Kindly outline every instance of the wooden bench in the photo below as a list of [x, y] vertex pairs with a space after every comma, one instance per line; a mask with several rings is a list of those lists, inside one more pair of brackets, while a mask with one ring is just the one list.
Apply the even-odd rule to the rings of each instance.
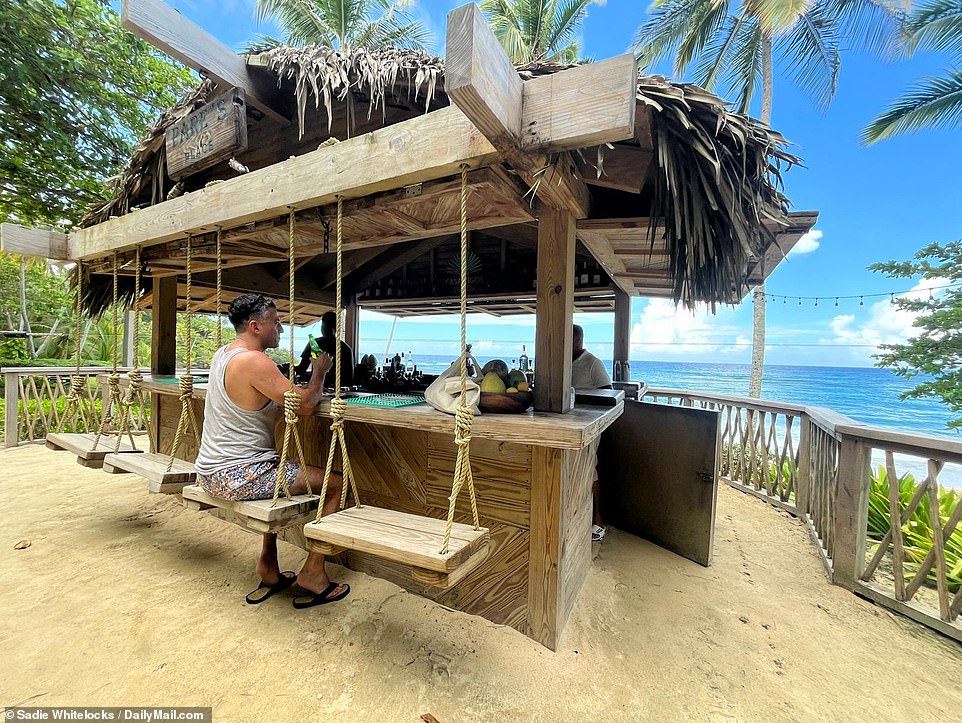
[[[78, 463], [89, 468], [101, 468], [105, 457], [115, 449], [116, 438], [111, 436], [103, 435], [98, 446], [94, 450], [94, 444], [96, 440], [96, 433], [48, 433], [45, 438], [45, 443], [47, 448], [59, 451], [66, 451], [76, 454]], [[119, 452], [124, 454], [137, 453], [142, 454], [142, 450], [137, 449], [126, 443], [120, 443]]]
[[319, 497], [315, 495], [296, 495], [289, 500], [281, 496], [273, 506], [271, 499], [251, 501], [232, 501], [210, 496], [198, 485], [188, 485], [183, 488], [182, 493], [185, 506], [189, 509], [200, 511], [215, 509], [225, 511], [228, 515], [222, 517], [253, 532], [266, 533], [274, 533], [291, 526], [301, 526], [315, 518]]
[[365, 553], [411, 567], [413, 578], [427, 584], [442, 588], [453, 586], [479, 565], [487, 557], [490, 547], [489, 530], [459, 523], [453, 525], [448, 552], [441, 554], [446, 524], [444, 520], [370, 506], [347, 508], [304, 526], [304, 534], [309, 550], [328, 555], [336, 554], [346, 549]]
[[135, 455], [110, 453], [103, 459], [103, 470], [111, 474], [130, 473], [136, 474], [146, 479], [148, 483], [148, 491], [152, 493], [171, 494], [180, 494], [184, 487], [195, 482], [196, 474], [193, 464], [184, 460], [174, 458], [169, 472], [167, 468], [170, 458], [166, 455], [155, 453], [146, 453]]

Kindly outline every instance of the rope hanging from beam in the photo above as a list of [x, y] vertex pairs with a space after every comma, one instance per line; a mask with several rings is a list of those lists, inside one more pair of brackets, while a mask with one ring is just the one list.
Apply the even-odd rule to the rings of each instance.
[[345, 423], [346, 403], [341, 394], [341, 351], [343, 314], [342, 309], [342, 268], [343, 238], [342, 233], [343, 199], [339, 194], [337, 199], [336, 234], [336, 284], [335, 299], [336, 321], [336, 334], [334, 362], [335, 372], [335, 394], [330, 404], [332, 420], [331, 427], [331, 439], [327, 461], [325, 468], [317, 519], [320, 520], [334, 461], [336, 449], [340, 448], [343, 474], [346, 483], [342, 485], [341, 494], [338, 509], [342, 509], [346, 505], [348, 488], [350, 486], [357, 507], [362, 507], [348, 453], [344, 428]]
[[141, 299], [140, 293], [141, 279], [141, 247], [137, 245], [135, 253], [135, 270], [133, 324], [132, 342], [133, 348], [133, 366], [127, 375], [128, 385], [126, 392], [121, 402], [121, 420], [118, 427], [121, 433], [117, 435], [114, 452], [119, 453], [123, 432], [129, 435], [132, 447], [136, 449], [132, 433], [133, 406], [139, 405], [141, 410], [145, 409], [147, 405], [143, 390], [143, 375], [140, 369], [140, 356], [139, 352]]
[[64, 420], [61, 431], [65, 431], [68, 424], [72, 427], [72, 431], [77, 432], [82, 423], [85, 431], [90, 429], [93, 425], [93, 403], [90, 395], [87, 377], [81, 374], [82, 352], [82, 326], [81, 303], [83, 287], [83, 268], [82, 263], [78, 262], [76, 268], [76, 278], [74, 300], [74, 310], [75, 318], [74, 339], [76, 347], [75, 371], [70, 380], [70, 389], [66, 399], [65, 407]]
[[167, 463], [166, 472], [171, 472], [174, 459], [185, 434], [190, 431], [199, 447], [200, 442], [199, 427], [194, 410], [193, 401], [192, 346], [192, 235], [188, 235], [186, 242], [186, 253], [185, 264], [186, 268], [185, 335], [185, 371], [179, 378], [179, 396], [181, 404], [181, 411], [173, 443]]
[[[112, 261], [112, 288], [111, 321], [112, 348], [111, 371], [107, 376], [109, 394], [103, 403], [100, 425], [93, 446], [93, 450], [97, 449], [103, 436], [110, 433], [109, 429], [114, 420], [114, 409], [120, 413], [121, 425], [116, 428], [116, 436], [115, 449], [118, 450], [125, 430], [122, 425], [129, 418], [122, 410], [123, 398], [120, 384], [119, 361], [119, 342], [118, 335], [119, 321], [118, 317], [119, 309], [118, 282], [118, 253], [114, 251]], [[130, 439], [131, 445], [136, 448], [132, 433], [127, 425], [126, 431]]]
[[[304, 456], [297, 424], [298, 411], [300, 404], [300, 398], [294, 387], [295, 350], [294, 341], [294, 327], [295, 311], [294, 307], [295, 287], [294, 277], [295, 267], [294, 249], [295, 241], [295, 213], [292, 206], [289, 210], [288, 281], [288, 293], [289, 354], [288, 387], [284, 394], [284, 413], [285, 427], [278, 471], [272, 501], [272, 507], [277, 501], [282, 488], [287, 499], [291, 499], [289, 484], [294, 480], [288, 480], [287, 467], [288, 458], [295, 449], [299, 460], [303, 465]], [[309, 477], [307, 477], [307, 493], [312, 494]]]

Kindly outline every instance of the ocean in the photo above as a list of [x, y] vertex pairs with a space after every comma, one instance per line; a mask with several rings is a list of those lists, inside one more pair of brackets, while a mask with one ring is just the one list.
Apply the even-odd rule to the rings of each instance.
[[[907, 432], [935, 435], [962, 441], [962, 435], [945, 426], [954, 416], [942, 403], [931, 399], [899, 399], [899, 394], [914, 387], [914, 382], [898, 376], [886, 369], [867, 367], [776, 366], [768, 365], [765, 370], [761, 399], [829, 408], [860, 423]], [[646, 382], [651, 387], [746, 396], [750, 366], [743, 364], [719, 364], [633, 360], [631, 364], [631, 380]], [[451, 357], [414, 355], [417, 366], [425, 372], [438, 373], [450, 365]], [[897, 470], [913, 472], [919, 480], [925, 476], [924, 460], [897, 454]], [[962, 466], [948, 464], [940, 477], [942, 484], [962, 490]], [[873, 467], [885, 462], [880, 454], [874, 454]], [[483, 364], [491, 358], [478, 355], [477, 360]], [[605, 362], [610, 375], [612, 364]]]

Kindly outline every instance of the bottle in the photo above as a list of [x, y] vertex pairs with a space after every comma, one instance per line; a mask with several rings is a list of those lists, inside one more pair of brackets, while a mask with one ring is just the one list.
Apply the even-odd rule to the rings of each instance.
[[601, 286], [601, 278], [600, 267], [596, 262], [594, 265], [593, 282], [593, 286], [597, 287]]
[[613, 367], [613, 381], [618, 382], [623, 381], [623, 377], [622, 364], [620, 360], [615, 360]]
[[581, 267], [580, 286], [583, 287], [588, 286], [589, 282], [588, 266], [586, 261], [584, 262]]
[[623, 364], [623, 381], [627, 382], [631, 381], [630, 364], [627, 359]]
[[390, 278], [387, 284], [386, 295], [388, 298], [392, 297], [393, 293], [393, 282]]
[[413, 375], [415, 367], [413, 359], [413, 352], [409, 350], [407, 359], [407, 363], [405, 367], [405, 372], [409, 374]]
[[526, 373], [529, 369], [529, 359], [526, 353], [525, 349], [525, 345], [523, 345], [522, 350], [522, 354], [519, 358], [519, 370]]

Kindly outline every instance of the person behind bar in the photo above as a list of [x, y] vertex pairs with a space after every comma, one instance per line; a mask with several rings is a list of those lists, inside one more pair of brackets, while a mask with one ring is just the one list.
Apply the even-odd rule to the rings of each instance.
[[[573, 356], [571, 376], [571, 385], [577, 389], [608, 389], [612, 388], [611, 380], [601, 360], [584, 348], [584, 329], [579, 325], [573, 325]], [[596, 470], [592, 486], [593, 500], [593, 511], [592, 542], [602, 542], [607, 532], [600, 510], [600, 484]]]
[[[274, 434], [275, 422], [290, 383], [264, 351], [278, 346], [282, 329], [275, 303], [262, 294], [243, 294], [229, 305], [228, 316], [237, 333], [234, 341], [217, 350], [212, 359], [205, 403], [201, 444], [195, 464], [198, 482], [209, 495], [229, 500], [272, 499], [280, 465]], [[324, 555], [310, 552], [299, 573], [281, 572], [278, 564], [276, 534], [264, 534], [262, 549], [255, 567], [262, 583], [245, 597], [249, 604], [256, 604], [297, 583], [293, 607], [305, 608], [340, 600], [350, 593], [349, 585], [331, 582], [326, 571]], [[309, 383], [304, 388], [294, 387], [300, 399], [299, 415], [310, 415], [323, 395], [322, 379], [332, 366], [331, 356], [323, 352], [314, 362]], [[315, 466], [286, 462], [289, 490], [292, 495], [307, 494], [308, 482], [315, 492], [322, 487], [324, 470]], [[341, 474], [333, 471], [321, 513], [328, 514], [336, 510], [342, 484]]]
[[[321, 350], [334, 358], [336, 346], [336, 324], [337, 318], [334, 311], [328, 311], [322, 316], [321, 325], [321, 337], [316, 340]], [[355, 365], [353, 351], [350, 346], [345, 342], [341, 341], [341, 385], [349, 388], [353, 383]], [[301, 355], [300, 362], [294, 370], [300, 375], [306, 373], [311, 361], [311, 349], [309, 341]], [[324, 380], [324, 388], [333, 388], [335, 381], [335, 374], [332, 367]]]

